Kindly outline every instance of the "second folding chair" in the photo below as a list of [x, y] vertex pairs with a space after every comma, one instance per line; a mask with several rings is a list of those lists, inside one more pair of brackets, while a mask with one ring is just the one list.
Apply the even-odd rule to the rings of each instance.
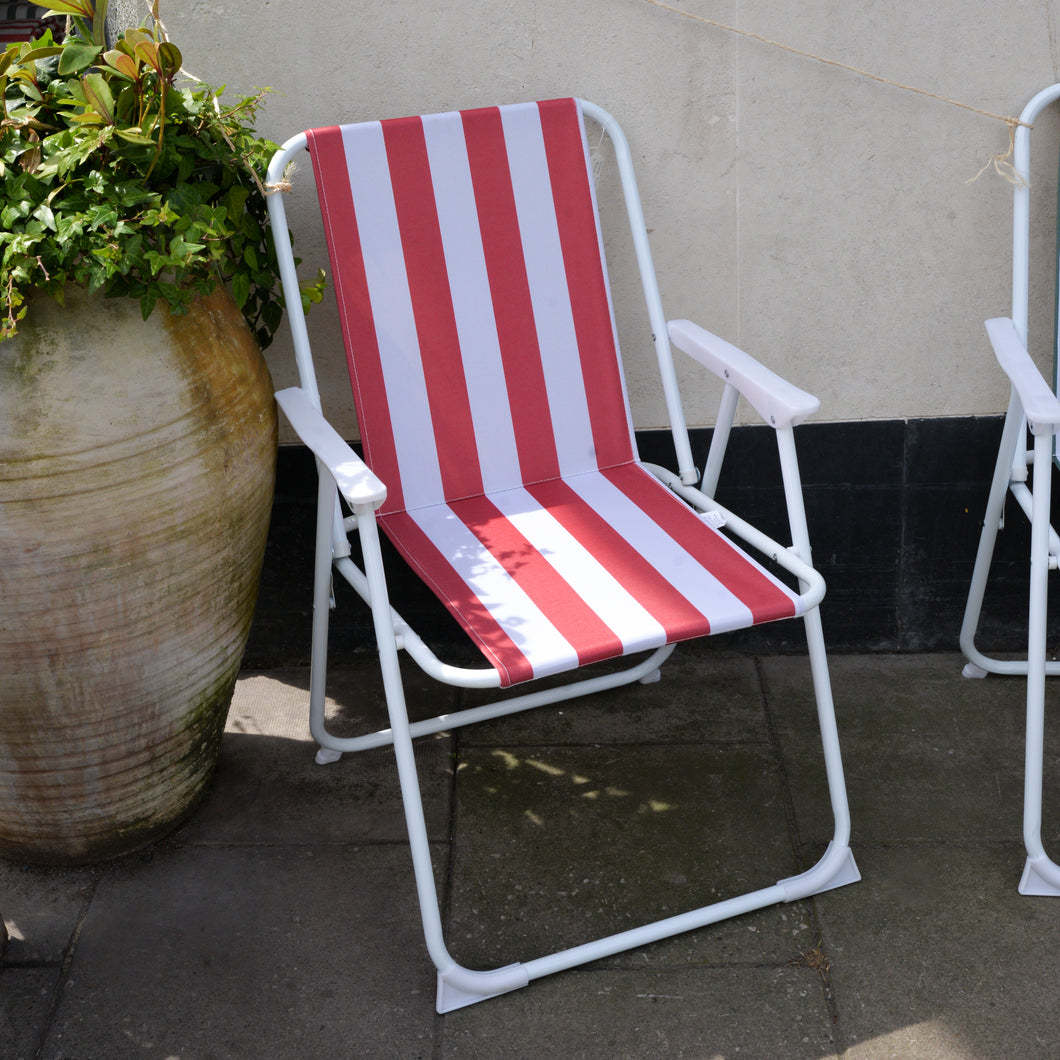
[[[1060, 539], [1051, 524], [1052, 473], [1060, 424], [1060, 402], [1028, 352], [1030, 269], [1030, 129], [1044, 110], [1060, 99], [1060, 83], [1038, 92], [1024, 108], [1014, 135], [1014, 188], [1012, 316], [987, 320], [986, 327], [997, 361], [1011, 383], [1010, 397], [960, 635], [960, 643], [968, 662], [963, 671], [966, 677], [984, 677], [989, 673], [1026, 676], [1026, 724], [1023, 837], [1027, 855], [1019, 889], [1023, 895], [1060, 896], [1060, 866], [1047, 855], [1042, 841], [1042, 811], [1044, 772], [1045, 676], [1060, 675], [1060, 662], [1047, 660], [1048, 574], [1060, 564]], [[975, 644], [999, 531], [1004, 522], [1006, 499], [1010, 496], [1031, 523], [1027, 655], [1017, 659], [986, 656]], [[1028, 449], [1028, 430], [1033, 442]]]

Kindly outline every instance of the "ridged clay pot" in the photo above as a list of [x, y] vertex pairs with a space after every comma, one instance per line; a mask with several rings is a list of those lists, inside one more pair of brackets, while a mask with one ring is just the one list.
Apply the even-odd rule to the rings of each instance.
[[269, 372], [241, 315], [223, 290], [199, 302], [183, 317], [159, 308], [144, 322], [138, 302], [67, 290], [65, 308], [44, 296], [33, 297], [16, 338], [0, 343], [0, 857], [33, 863], [76, 864], [112, 857], [148, 843], [175, 827], [198, 802], [215, 768], [226, 716], [252, 619], [269, 521], [274, 483], [277, 421]]

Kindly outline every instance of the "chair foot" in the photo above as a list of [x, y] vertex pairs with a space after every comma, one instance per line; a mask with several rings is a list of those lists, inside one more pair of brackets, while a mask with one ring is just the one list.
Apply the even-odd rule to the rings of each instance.
[[520, 988], [529, 984], [529, 977], [524, 966], [520, 964], [514, 964], [491, 971], [478, 972], [455, 966], [438, 973], [437, 982], [436, 1011], [441, 1015]]
[[860, 881], [861, 877], [849, 845], [839, 845], [833, 840], [829, 845], [825, 853], [815, 866], [799, 875], [778, 881], [778, 886], [783, 887], [785, 903], [804, 898]]
[[661, 669], [657, 668], [639, 679], [639, 683], [645, 685], [656, 683], [661, 680]]
[[849, 885], [860, 881], [862, 877], [851, 850], [847, 847], [844, 855], [838, 863], [833, 875], [822, 885], [817, 893]]
[[330, 748], [320, 747], [317, 752], [315, 758], [315, 762], [319, 765], [325, 765], [333, 763], [342, 758], [342, 752]]
[[1047, 857], [1043, 855], [1039, 857], [1028, 857], [1018, 889], [1020, 894], [1028, 896], [1060, 896], [1060, 867]]
[[988, 671], [974, 663], [968, 662], [962, 670], [962, 676], [966, 678], [975, 679], [981, 679], [987, 677]]

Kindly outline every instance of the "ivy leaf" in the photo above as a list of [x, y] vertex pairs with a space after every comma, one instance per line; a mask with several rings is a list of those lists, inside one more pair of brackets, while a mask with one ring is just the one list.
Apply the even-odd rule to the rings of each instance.
[[229, 221], [234, 225], [239, 223], [246, 209], [247, 200], [250, 194], [249, 189], [241, 185], [234, 185], [226, 191], [225, 202]]
[[178, 262], [188, 257], [192, 254], [202, 251], [206, 247], [201, 243], [186, 242], [183, 235], [177, 235], [170, 243], [169, 250], [172, 257]]
[[140, 304], [142, 316], [145, 321], [149, 318], [155, 306], [157, 299], [157, 292], [153, 289], [149, 288], [140, 298]]
[[43, 223], [46, 227], [53, 231], [56, 231], [56, 223], [54, 213], [46, 203], [43, 203], [34, 211], [33, 216]]
[[247, 303], [250, 293], [250, 277], [245, 273], [237, 273], [231, 278], [230, 285], [230, 292], [233, 299], [238, 308], [242, 309]]

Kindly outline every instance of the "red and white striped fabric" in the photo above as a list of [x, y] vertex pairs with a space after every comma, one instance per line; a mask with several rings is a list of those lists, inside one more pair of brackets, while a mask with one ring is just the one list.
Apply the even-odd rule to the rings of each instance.
[[44, 17], [48, 6], [23, 2], [13, 3], [0, 3], [0, 49], [10, 43], [24, 42], [32, 40], [42, 35], [50, 27], [57, 42], [62, 40], [66, 21], [65, 16]]
[[308, 133], [366, 459], [389, 489], [379, 520], [390, 539], [457, 618], [509, 684], [675, 641], [795, 615], [799, 598], [682, 503], [636, 462], [583, 126], [578, 102], [570, 99], [315, 130]]
[[17, 42], [23, 42], [31, 40], [43, 32], [43, 26], [40, 20], [12, 20], [10, 21], [0, 21], [0, 45]]

